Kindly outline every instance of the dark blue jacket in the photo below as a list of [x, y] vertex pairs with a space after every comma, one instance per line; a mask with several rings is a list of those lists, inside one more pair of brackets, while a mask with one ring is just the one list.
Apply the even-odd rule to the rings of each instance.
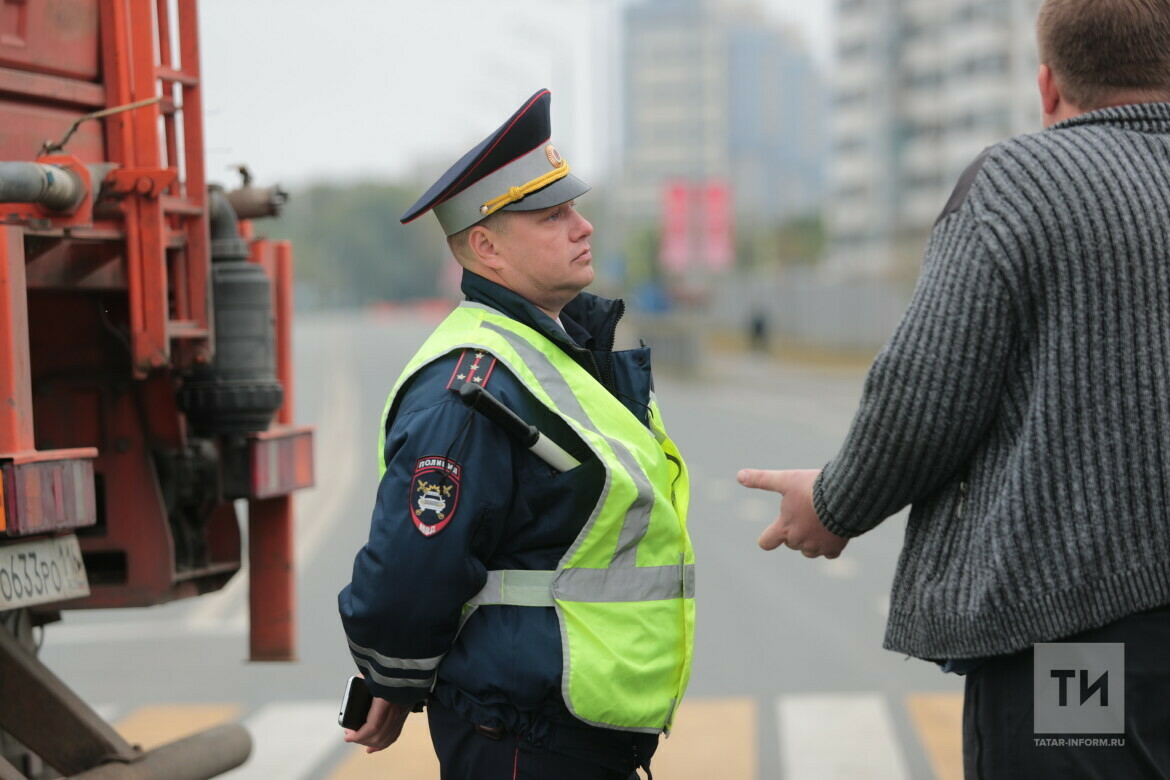
[[[559, 474], [485, 418], [463, 405], [455, 391], [474, 356], [455, 351], [421, 369], [401, 392], [388, 418], [385, 454], [387, 468], [378, 488], [369, 541], [356, 557], [352, 580], [338, 595], [341, 618], [354, 655], [374, 695], [408, 706], [432, 695], [473, 723], [520, 733], [539, 743], [551, 722], [582, 725], [568, 714], [561, 695], [562, 654], [559, 625], [553, 608], [496, 605], [479, 607], [459, 631], [462, 606], [483, 587], [488, 569], [553, 569], [577, 536], [598, 501], [603, 482], [604, 467], [566, 423], [541, 404], [502, 363], [491, 364], [490, 354], [480, 360], [480, 376], [491, 366], [485, 389], [580, 460], [581, 466]], [[491, 307], [547, 336], [550, 349], [562, 349], [646, 423], [651, 382], [648, 348], [613, 352], [615, 332], [625, 304], [582, 292], [560, 315], [565, 330], [528, 301], [483, 277], [465, 271], [461, 288], [468, 299]], [[435, 458], [457, 464], [459, 477], [436, 489]], [[426, 536], [415, 519], [440, 525], [442, 529]], [[425, 686], [439, 662], [433, 692]], [[442, 506], [443, 520], [433, 510]]]

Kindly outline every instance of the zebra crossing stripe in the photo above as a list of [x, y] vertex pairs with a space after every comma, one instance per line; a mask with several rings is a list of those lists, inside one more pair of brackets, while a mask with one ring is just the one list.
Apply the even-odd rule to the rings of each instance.
[[[270, 703], [242, 721], [253, 737], [253, 752], [247, 764], [223, 776], [232, 780], [384, 780], [434, 780], [439, 766], [431, 745], [425, 715], [411, 714], [397, 744], [384, 751], [368, 755], [361, 746], [346, 746], [336, 722], [337, 702], [320, 700]], [[779, 731], [781, 780], [906, 780], [911, 776], [888, 709], [896, 700], [879, 693], [785, 694], [775, 700]], [[715, 698], [692, 697], [683, 701], [671, 736], [661, 741], [653, 762], [655, 774], [675, 780], [759, 780], [759, 711], [755, 697]], [[148, 750], [203, 729], [238, 719], [243, 709], [239, 703], [193, 704], [144, 706], [121, 716], [126, 708], [107, 704], [96, 708], [105, 718], [118, 714], [115, 727], [127, 740]], [[961, 693], [923, 693], [905, 695], [904, 701], [913, 728], [922, 745], [936, 780], [961, 780]], [[842, 749], [840, 734], [850, 734], [848, 749]]]
[[253, 750], [250, 758], [244, 765], [220, 776], [234, 780], [318, 780], [308, 774], [331, 753], [343, 745], [341, 728], [337, 726], [338, 702], [315, 701], [303, 702], [292, 701], [266, 705], [244, 720], [243, 724], [253, 737]]
[[706, 780], [716, 778], [756, 780], [758, 773], [758, 715], [756, 701], [750, 698], [692, 698], [683, 700], [670, 736], [661, 740], [652, 762], [654, 776], [680, 780]]
[[946, 692], [913, 694], [906, 697], [906, 704], [917, 734], [922, 743], [936, 780], [963, 780], [962, 747], [962, 717], [963, 693]]
[[[860, 777], [869, 780], [908, 780], [909, 773], [893, 727], [891, 718], [883, 694], [797, 694], [781, 696], [777, 704], [780, 741], [780, 759], [783, 780], [853, 780]], [[842, 735], [848, 735], [847, 745], [842, 743]]]

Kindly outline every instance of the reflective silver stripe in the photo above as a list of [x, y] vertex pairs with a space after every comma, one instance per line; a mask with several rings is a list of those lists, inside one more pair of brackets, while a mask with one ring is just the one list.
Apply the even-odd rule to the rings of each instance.
[[371, 663], [363, 659], [355, 659], [358, 666], [362, 668], [368, 677], [383, 686], [392, 687], [429, 688], [434, 684], [436, 675], [432, 674], [429, 678], [424, 679], [412, 678], [394, 677], [383, 675], [376, 671]]
[[547, 570], [496, 570], [488, 572], [488, 578], [484, 588], [469, 601], [468, 605], [502, 604], [524, 606], [554, 607], [551, 585], [556, 572]]
[[[665, 724], [671, 724], [673, 719], [674, 714], [679, 702], [678, 697], [671, 699], [670, 707], [665, 720]], [[665, 725], [663, 730], [667, 737], [670, 737], [671, 728]]]
[[552, 591], [555, 598], [566, 601], [585, 602], [632, 602], [662, 600], [694, 597], [694, 564], [649, 567], [594, 569], [571, 568], [561, 571], [553, 584]]
[[[498, 334], [515, 350], [560, 411], [589, 431], [605, 439], [621, 466], [634, 482], [636, 497], [627, 510], [614, 554], [610, 566], [633, 568], [636, 564], [637, 546], [648, 531], [654, 495], [649, 479], [634, 456], [623, 442], [605, 434], [596, 426], [564, 380], [563, 376], [546, 355], [513, 331], [485, 320], [481, 326]], [[610, 476], [607, 469], [607, 481], [602, 493], [602, 498], [581, 534], [564, 558], [570, 560], [587, 536], [608, 496]], [[496, 313], [488, 307], [465, 303], [468, 308], [479, 308]]]
[[600, 569], [569, 568], [558, 572], [543, 570], [489, 570], [486, 585], [467, 604], [474, 606], [493, 604], [548, 607], [555, 606], [554, 598], [576, 602], [599, 603], [652, 601], [695, 597], [694, 564], [668, 566]]
[[372, 659], [382, 666], [389, 669], [400, 669], [418, 671], [435, 670], [444, 656], [438, 656], [430, 658], [412, 659], [393, 658], [382, 655], [371, 649], [360, 646], [347, 637], [347, 641], [353, 653], [360, 654]]
[[612, 567], [636, 567], [637, 547], [649, 529], [651, 513], [654, 501], [654, 493], [648, 477], [624, 442], [610, 437], [606, 437], [617, 458], [635, 483], [637, 494], [637, 498], [627, 511], [611, 563]]

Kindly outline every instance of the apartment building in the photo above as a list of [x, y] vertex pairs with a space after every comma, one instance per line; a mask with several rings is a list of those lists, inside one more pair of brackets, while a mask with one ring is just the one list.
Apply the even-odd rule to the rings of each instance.
[[984, 148], [1014, 134], [1040, 129], [1040, 112], [1035, 80], [1038, 65], [1034, 40], [1034, 22], [1041, 0], [835, 0], [835, 62], [832, 93], [832, 145], [830, 151], [827, 217], [830, 243], [824, 269], [837, 276], [898, 276], [916, 272], [930, 228], [962, 171]]
[[823, 203], [825, 188], [824, 154], [827, 148], [827, 90], [803, 42], [790, 30], [769, 18], [757, 2], [729, 0], [641, 0], [624, 8], [621, 75], [623, 114], [620, 148], [623, 211], [632, 221], [657, 219], [662, 209], [664, 187], [673, 181], [725, 180], [729, 188], [736, 220], [742, 224], [764, 224], [817, 211]]

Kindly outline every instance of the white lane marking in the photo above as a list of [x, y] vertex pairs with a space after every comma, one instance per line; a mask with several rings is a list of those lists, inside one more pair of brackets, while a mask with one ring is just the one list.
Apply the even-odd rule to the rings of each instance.
[[284, 702], [263, 707], [242, 722], [253, 738], [253, 749], [250, 757], [244, 765], [221, 776], [235, 780], [310, 780], [308, 773], [342, 744], [342, 730], [337, 726], [338, 706], [336, 702], [311, 701], [307, 702]]
[[781, 777], [785, 780], [907, 780], [910, 776], [884, 698], [879, 694], [844, 694], [825, 693], [784, 695], [777, 702], [780, 738]]

